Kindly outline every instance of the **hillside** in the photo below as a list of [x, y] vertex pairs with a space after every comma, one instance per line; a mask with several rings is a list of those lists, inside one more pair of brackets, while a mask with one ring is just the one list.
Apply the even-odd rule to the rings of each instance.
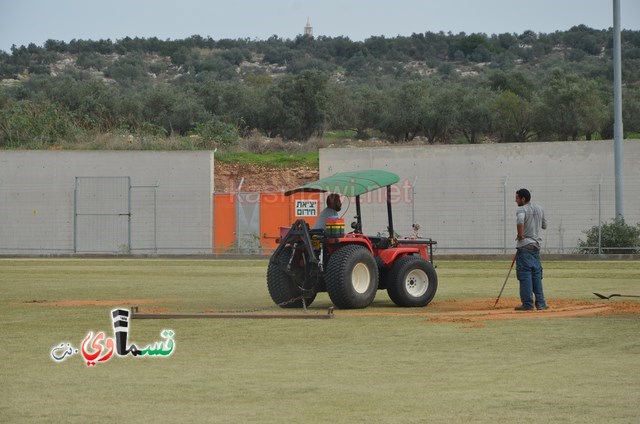
[[[351, 82], [383, 78], [425, 77], [454, 72], [461, 76], [478, 76], [485, 68], [542, 70], [546, 67], [568, 62], [583, 68], [582, 72], [592, 72], [597, 59], [611, 59], [612, 30], [597, 30], [579, 24], [568, 30], [546, 34], [526, 31], [521, 34], [436, 33], [428, 32], [395, 37], [373, 36], [361, 42], [344, 37], [319, 37], [299, 36], [292, 40], [273, 36], [266, 40], [230, 39], [216, 40], [195, 35], [183, 40], [160, 40], [156, 38], [126, 38], [118, 40], [73, 40], [68, 43], [50, 39], [43, 45], [14, 46], [9, 54], [0, 51], [0, 77], [6, 83], [27, 78], [31, 75], [58, 75], [74, 71], [87, 71], [91, 76], [104, 78], [109, 83], [147, 77], [157, 82], [171, 83], [181, 75], [207, 74], [221, 80], [265, 76], [276, 77], [312, 69], [331, 74], [334, 81]], [[623, 57], [631, 69], [639, 57], [640, 31], [623, 31], [622, 41]], [[632, 82], [640, 80], [640, 74], [628, 68], [627, 79]]]
[[252, 164], [227, 163], [216, 161], [215, 166], [215, 192], [220, 193], [237, 192], [239, 187], [241, 192], [260, 192], [264, 193], [285, 191], [318, 179], [319, 177], [319, 172], [317, 168], [304, 167], [280, 168], [275, 168]]
[[[274, 36], [266, 40], [217, 40], [195, 36], [182, 40], [145, 39], [48, 41], [43, 45], [14, 46], [10, 53], [0, 52], [0, 148], [99, 148], [133, 148], [100, 140], [121, 138], [139, 140], [140, 149], [232, 149], [253, 134], [285, 142], [308, 140], [346, 131], [356, 139], [383, 139], [391, 142], [456, 143], [513, 142], [553, 140], [587, 140], [612, 137], [612, 120], [611, 30], [596, 30], [580, 24], [565, 32], [508, 34], [423, 33], [389, 38], [372, 36], [361, 42], [345, 38], [299, 36], [292, 40]], [[622, 48], [624, 129], [629, 133], [640, 133], [640, 31], [624, 31]]]
[[[111, 53], [103, 55], [90, 53], [91, 58], [87, 60], [87, 55], [65, 52], [53, 56], [50, 63], [38, 66], [30, 65], [23, 67], [14, 67], [4, 64], [3, 69], [11, 68], [14, 72], [4, 72], [0, 81], [0, 85], [9, 86], [28, 80], [34, 76], [49, 74], [53, 76], [82, 73], [88, 77], [98, 79], [109, 85], [118, 85], [125, 77], [115, 70], [124, 61], [132, 59], [126, 54]], [[491, 61], [472, 63], [465, 61], [444, 61], [448, 64], [441, 68], [442, 63], [411, 60], [393, 62], [393, 71], [399, 71], [407, 76], [426, 77], [453, 72], [462, 77], [471, 77], [478, 76], [484, 68], [491, 65]], [[134, 78], [147, 79], [158, 84], [170, 84], [180, 77], [191, 74], [190, 64], [175, 64], [170, 56], [163, 56], [157, 53], [139, 52], [132, 62], [144, 69], [144, 73], [140, 72]], [[239, 63], [222, 64], [230, 74], [221, 79], [228, 80], [234, 74], [239, 78], [255, 82], [267, 77], [276, 78], [299, 72], [286, 64], [270, 63], [265, 60], [265, 54], [251, 53]], [[344, 69], [336, 68], [331, 71], [331, 79], [336, 82], [348, 82], [355, 77], [355, 73], [346, 74]], [[215, 49], [197, 49], [193, 56], [197, 59], [205, 59], [221, 54], [225, 50]], [[563, 58], [563, 53], [558, 51], [544, 59], [550, 61]], [[531, 67], [522, 60], [515, 60], [513, 68]], [[382, 75], [388, 70], [378, 68]], [[211, 72], [212, 67], [204, 72]]]

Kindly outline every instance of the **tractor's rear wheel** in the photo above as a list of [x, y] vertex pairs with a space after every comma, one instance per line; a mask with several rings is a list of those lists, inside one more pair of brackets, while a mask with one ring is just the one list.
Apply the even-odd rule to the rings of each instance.
[[[287, 247], [280, 255], [280, 257], [270, 261], [267, 270], [267, 283], [269, 293], [274, 303], [283, 308], [303, 308], [302, 291], [292, 276], [284, 270], [288, 262], [291, 254], [291, 249]], [[304, 297], [305, 305], [310, 306], [316, 297], [316, 292], [307, 292]], [[292, 266], [297, 262], [293, 259]], [[301, 269], [299, 274], [302, 274]]]
[[397, 305], [403, 307], [420, 307], [425, 306], [432, 300], [436, 293], [437, 289], [437, 275], [435, 269], [431, 263], [421, 257], [411, 256], [406, 256], [396, 261], [393, 265], [389, 274], [387, 282], [387, 291], [392, 301]]
[[334, 305], [342, 309], [356, 309], [368, 307], [374, 300], [378, 287], [378, 268], [374, 257], [367, 248], [357, 245], [348, 245], [342, 247], [331, 254], [327, 265], [325, 278], [327, 291]]

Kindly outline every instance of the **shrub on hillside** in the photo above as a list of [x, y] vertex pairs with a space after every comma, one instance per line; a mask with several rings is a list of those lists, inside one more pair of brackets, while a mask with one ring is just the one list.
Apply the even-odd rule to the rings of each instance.
[[235, 125], [220, 120], [216, 118], [210, 120], [202, 123], [196, 123], [194, 133], [201, 137], [204, 142], [206, 143], [216, 142], [214, 143], [224, 146], [229, 146], [234, 145], [238, 142], [239, 136], [238, 130]]

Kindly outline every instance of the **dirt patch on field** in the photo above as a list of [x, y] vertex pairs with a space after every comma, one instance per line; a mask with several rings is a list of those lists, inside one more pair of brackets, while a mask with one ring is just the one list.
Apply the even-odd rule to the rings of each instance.
[[335, 315], [382, 316], [421, 316], [432, 322], [447, 322], [470, 323], [462, 328], [483, 328], [483, 324], [473, 324], [488, 321], [526, 319], [555, 318], [568, 318], [595, 315], [608, 315], [613, 314], [640, 315], [640, 302], [614, 301], [580, 301], [564, 299], [552, 299], [549, 309], [542, 311], [515, 311], [514, 308], [519, 305], [518, 299], [502, 299], [494, 309], [495, 299], [474, 300], [456, 300], [437, 302], [433, 302], [426, 308], [418, 310], [403, 310], [396, 312], [374, 311], [370, 309], [361, 311], [337, 311]]
[[155, 304], [160, 303], [160, 301], [151, 299], [138, 299], [116, 300], [93, 300], [80, 299], [76, 300], [31, 300], [22, 302], [23, 305], [39, 305], [44, 306], [67, 307], [75, 307], [98, 306], [105, 307], [103, 306], [114, 307], [122, 306], [125, 307], [146, 304]]
[[[601, 300], [589, 301], [581, 301], [566, 299], [554, 299], [550, 301], [549, 309], [542, 311], [515, 311], [514, 309], [519, 303], [519, 299], [502, 299], [494, 309], [495, 299], [481, 299], [438, 301], [431, 303], [427, 308], [399, 308], [393, 311], [376, 311], [376, 307], [372, 307], [362, 310], [338, 310], [334, 312], [337, 317], [344, 316], [424, 317], [428, 322], [441, 323], [459, 323], [464, 324], [461, 328], [475, 329], [484, 327], [483, 322], [503, 320], [522, 320], [548, 318], [569, 318], [586, 316], [609, 315], [615, 314], [622, 315], [640, 315], [640, 301]], [[146, 305], [141, 312], [148, 313], [170, 313], [172, 309], [158, 306], [167, 301], [156, 299], [94, 300], [80, 299], [82, 300], [32, 300], [21, 302], [22, 305], [36, 305], [60, 307], [86, 307], [90, 306], [109, 307], [126, 307]], [[229, 312], [227, 311], [206, 311], [210, 312]]]

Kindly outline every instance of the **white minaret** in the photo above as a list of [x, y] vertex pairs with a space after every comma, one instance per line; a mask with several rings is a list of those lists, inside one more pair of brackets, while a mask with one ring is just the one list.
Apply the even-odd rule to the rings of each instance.
[[307, 18], [307, 22], [304, 28], [304, 35], [307, 36], [313, 37], [313, 29], [311, 25], [310, 26], [309, 18]]

